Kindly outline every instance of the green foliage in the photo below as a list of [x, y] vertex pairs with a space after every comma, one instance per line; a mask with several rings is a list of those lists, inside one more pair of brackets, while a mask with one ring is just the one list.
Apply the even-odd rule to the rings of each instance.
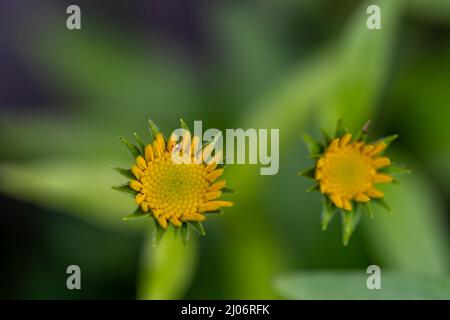
[[324, 197], [324, 202], [321, 214], [321, 218], [322, 230], [326, 230], [329, 224], [337, 210], [336, 209], [328, 198], [329, 197]]
[[159, 128], [153, 120], [150, 119], [148, 120], [149, 124], [149, 128], [151, 135], [152, 133], [153, 138], [155, 138], [157, 134], [161, 133]]
[[146, 213], [141, 210], [139, 206], [132, 214], [126, 216], [121, 220], [126, 221], [131, 220], [138, 219], [146, 217], [151, 217], [151, 213], [150, 212]]
[[200, 235], [205, 236], [206, 234], [205, 230], [203, 226], [202, 222], [196, 221], [189, 221], [189, 224], [193, 226], [194, 228]]
[[115, 186], [112, 186], [112, 189], [123, 193], [128, 195], [134, 198], [137, 194], [138, 192], [134, 190], [130, 187], [128, 183], [126, 184], [119, 185]]
[[336, 129], [335, 132], [334, 138], [338, 138], [343, 136], [343, 135], [347, 133], [347, 130], [345, 129], [343, 119], [339, 119], [337, 123]]
[[141, 154], [144, 154], [145, 147], [146, 145], [145, 143], [136, 132], [132, 133], [134, 134], [135, 138], [138, 143], [140, 150]]
[[135, 178], [135, 177], [131, 171], [131, 169], [127, 169], [121, 168], [117, 166], [113, 165], [111, 165], [111, 168], [118, 172], [119, 174], [128, 179], [132, 179], [133, 181]]
[[138, 156], [142, 155], [142, 153], [137, 146], [133, 144], [126, 139], [122, 137], [119, 137], [119, 139], [126, 147], [132, 156], [133, 158], [137, 158]]
[[[283, 1], [270, 1], [259, 4], [258, 10], [242, 2], [226, 2], [214, 15], [208, 33], [214, 36], [221, 49], [216, 63], [205, 61], [200, 78], [190, 59], [185, 59], [180, 48], [142, 41], [127, 30], [114, 29], [113, 24], [97, 17], [87, 32], [71, 38], [59, 27], [60, 18], [50, 13], [45, 25], [39, 28], [39, 41], [19, 41], [14, 48], [43, 86], [69, 93], [82, 102], [66, 113], [63, 105], [55, 105], [61, 112], [49, 114], [44, 107], [29, 115], [9, 109], [0, 116], [2, 150], [0, 168], [0, 191], [8, 197], [72, 216], [100, 233], [136, 231], [147, 235], [139, 254], [138, 298], [276, 298], [270, 279], [293, 268], [308, 269], [331, 266], [343, 267], [365, 266], [373, 261], [396, 268], [402, 273], [408, 270], [435, 275], [448, 273], [450, 260], [444, 201], [450, 189], [448, 111], [444, 106], [449, 102], [448, 80], [450, 51], [443, 45], [437, 50], [418, 49], [416, 38], [431, 25], [449, 25], [449, 0], [416, 0], [410, 1], [379, 1], [382, 11], [383, 30], [368, 31], [365, 27], [367, 1], [352, 12], [345, 10], [336, 17], [343, 29], [330, 31], [328, 22], [314, 32], [324, 45], [303, 37], [293, 45], [284, 40], [299, 32], [287, 25], [293, 12], [303, 13], [296, 28], [311, 28], [305, 17], [328, 7], [313, 1], [301, 4]], [[118, 176], [107, 167], [110, 162], [121, 164], [115, 170], [129, 178], [129, 162], [117, 148], [114, 139], [118, 132], [126, 132], [151, 114], [162, 123], [180, 116], [207, 121], [217, 127], [280, 128], [280, 158], [282, 169], [277, 177], [260, 177], [250, 166], [231, 166], [226, 179], [240, 191], [236, 205], [217, 225], [211, 218], [212, 236], [202, 239], [202, 257], [194, 286], [190, 286], [196, 267], [198, 238], [192, 237], [185, 247], [180, 240], [175, 242], [158, 227], [153, 241], [150, 220], [142, 223], [122, 223], [123, 213], [132, 212], [134, 204], [117, 195], [109, 186], [118, 182]], [[404, 138], [392, 147], [409, 155], [401, 159], [410, 166], [415, 158], [420, 163], [399, 187], [392, 188], [385, 194], [394, 212], [390, 215], [380, 206], [373, 205], [374, 219], [367, 223], [362, 219], [362, 230], [352, 237], [360, 237], [344, 248], [334, 246], [339, 229], [337, 224], [329, 224], [330, 216], [322, 217], [322, 225], [329, 226], [326, 234], [317, 229], [319, 207], [313, 205], [314, 194], [303, 194], [307, 183], [295, 178], [297, 169], [310, 166], [297, 143], [299, 129], [331, 128], [341, 116], [352, 131], [368, 119], [375, 119], [377, 128], [400, 132]], [[304, 298], [303, 290], [311, 297], [370, 297], [441, 297], [439, 285], [434, 286], [435, 280], [429, 281], [432, 289], [422, 281], [390, 280], [388, 274], [380, 294], [352, 286], [352, 275], [337, 273], [319, 280], [299, 271], [303, 283], [287, 277], [283, 286], [292, 285], [281, 297]], [[407, 38], [399, 38], [398, 28], [410, 14], [414, 15], [413, 27], [405, 31]], [[142, 152], [142, 140], [128, 147], [133, 157]], [[207, 285], [211, 271], [220, 279], [214, 286]], [[384, 171], [391, 174], [407, 172], [403, 168], [389, 167]], [[149, 130], [155, 135], [160, 130], [150, 121]], [[182, 237], [189, 235], [189, 228], [179, 230]], [[399, 62], [393, 70], [392, 59], [395, 55]], [[400, 40], [403, 50], [393, 52]], [[323, 135], [325, 144], [329, 143], [331, 135]], [[123, 257], [122, 248], [114, 252]], [[152, 247], [158, 238], [161, 245]], [[362, 211], [370, 213], [370, 205]], [[318, 191], [315, 184], [309, 191]], [[123, 264], [132, 266], [132, 259]], [[407, 290], [396, 291], [404, 285]]]
[[305, 143], [310, 154], [317, 155], [321, 154], [323, 152], [324, 148], [322, 144], [311, 136], [305, 132], [302, 133], [302, 138]]
[[167, 229], [166, 236], [161, 238], [159, 244], [155, 248], [153, 238], [148, 234], [142, 250], [141, 262], [139, 276], [137, 282], [137, 299], [170, 299], [181, 298], [188, 285], [190, 284], [196, 264], [197, 254], [197, 245], [195, 237], [192, 237], [189, 242], [185, 245], [180, 241], [173, 240], [173, 236], [176, 231], [171, 227]]
[[342, 241], [344, 246], [347, 246], [349, 242], [351, 236], [355, 230], [358, 224], [361, 217], [361, 208], [358, 204], [354, 204], [353, 209], [352, 211], [340, 210], [342, 222]]
[[438, 299], [450, 299], [450, 278], [446, 277], [440, 277], [422, 276], [406, 272], [381, 271], [381, 290], [374, 289], [369, 290], [366, 283], [370, 274], [366, 274], [364, 269], [360, 271], [348, 272], [329, 271], [319, 272], [300, 272], [296, 274], [286, 275], [278, 277], [275, 282], [275, 286], [282, 298], [307, 300], [314, 299], [328, 299], [339, 300], [343, 299], [360, 300], [386, 299], [393, 300], [404, 299], [408, 300], [427, 299], [433, 300]]

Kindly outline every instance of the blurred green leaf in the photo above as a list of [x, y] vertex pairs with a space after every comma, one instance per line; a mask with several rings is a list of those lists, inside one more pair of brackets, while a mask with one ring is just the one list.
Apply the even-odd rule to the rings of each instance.
[[[383, 21], [383, 30], [371, 31], [366, 28], [366, 2], [358, 7], [342, 36], [336, 43], [316, 52], [297, 66], [293, 66], [291, 74], [254, 102], [240, 118], [239, 127], [243, 126], [255, 128], [282, 128], [283, 134], [280, 138], [280, 158], [292, 153], [283, 146], [291, 146], [291, 141], [297, 137], [299, 130], [315, 112], [319, 113], [319, 118], [333, 127], [339, 117], [344, 117], [352, 128], [358, 128], [371, 116], [377, 98], [390, 65], [390, 58], [404, 1], [382, 1]], [[263, 180], [269, 177], [260, 177], [246, 166], [230, 167], [228, 178], [241, 193], [238, 201], [241, 214], [237, 220], [223, 216], [229, 230], [233, 230], [233, 235], [221, 251], [226, 264], [230, 266], [226, 281], [230, 296], [241, 298], [272, 298], [274, 294], [267, 280], [279, 271], [286, 262], [283, 246], [278, 238], [269, 231], [273, 229], [267, 220], [267, 212], [263, 210], [261, 195], [267, 185]], [[236, 207], [226, 211], [232, 216]], [[259, 208], [255, 203], [261, 204]]]
[[308, 151], [309, 153], [314, 154], [318, 154], [322, 153], [323, 149], [323, 147], [321, 143], [305, 132], [302, 133], [302, 138], [306, 145], [307, 145]]
[[415, 275], [403, 272], [385, 271], [381, 270], [381, 290], [373, 289], [371, 290], [367, 288], [367, 280], [370, 274], [366, 274], [365, 270], [358, 272], [300, 272], [296, 274], [281, 276], [276, 279], [275, 284], [276, 289], [283, 298], [307, 300], [314, 299], [349, 299], [354, 300], [365, 299], [369, 300], [374, 299], [384, 299], [388, 300], [393, 299], [450, 299], [450, 278], [446, 277], [432, 277]]
[[136, 225], [124, 223], [121, 217], [134, 210], [135, 204], [133, 200], [113, 190], [111, 186], [118, 182], [117, 174], [105, 163], [89, 161], [85, 162], [62, 159], [54, 159], [22, 165], [12, 164], [0, 164], [0, 192], [18, 199], [63, 212], [73, 214], [89, 222], [111, 227], [130, 229], [136, 229]]
[[140, 266], [140, 270], [137, 282], [137, 299], [174, 299], [181, 298], [184, 294], [191, 281], [196, 264], [197, 258], [197, 238], [192, 236], [185, 246], [180, 240], [176, 241], [173, 233], [175, 232], [173, 228], [168, 228], [167, 233], [156, 247], [153, 247], [153, 238], [150, 231], [148, 232], [145, 243], [142, 249], [142, 253]]
[[[387, 191], [385, 197], [392, 210], [393, 214], [387, 214], [385, 210], [378, 206], [372, 206], [374, 213], [374, 219], [363, 224], [368, 232], [370, 245], [384, 262], [391, 267], [428, 274], [448, 274], [450, 258], [449, 254], [450, 249], [445, 227], [445, 209], [433, 188], [425, 176], [421, 174], [419, 169], [414, 168], [413, 174], [402, 176], [400, 186], [386, 186]], [[406, 164], [414, 164], [411, 159], [404, 158]]]

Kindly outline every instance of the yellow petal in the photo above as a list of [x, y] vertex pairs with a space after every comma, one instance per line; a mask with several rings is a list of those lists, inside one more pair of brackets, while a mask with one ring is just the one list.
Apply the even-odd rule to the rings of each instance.
[[354, 148], [359, 149], [364, 145], [364, 142], [360, 141], [356, 142], [354, 142], [353, 145]]
[[391, 163], [390, 159], [386, 157], [378, 157], [373, 160], [374, 167], [375, 166], [377, 168], [382, 168], [390, 165]]
[[335, 207], [342, 208], [343, 208], [343, 204], [342, 199], [339, 195], [336, 194], [332, 194], [329, 196], [331, 201], [337, 206]]
[[330, 144], [328, 148], [328, 151], [332, 151], [336, 150], [339, 144], [339, 138], [337, 138], [333, 140], [332, 141]]
[[233, 206], [233, 203], [228, 201], [211, 201], [200, 205], [199, 208], [199, 212], [204, 212], [213, 211], [217, 210], [222, 207], [229, 207]]
[[181, 217], [181, 220], [184, 221], [193, 221], [195, 220], [193, 214], [188, 212], [184, 213]]
[[341, 147], [345, 147], [350, 141], [352, 137], [352, 134], [350, 133], [348, 133], [344, 135], [340, 140], [340, 145]]
[[162, 155], [162, 149], [161, 151], [160, 146], [157, 140], [154, 140], [152, 145], [155, 158], [160, 158]]
[[206, 172], [204, 173], [209, 173], [215, 170], [216, 169], [218, 164], [214, 162], [212, 162], [206, 166], [204, 170]]
[[189, 131], [185, 130], [183, 133], [182, 142], [182, 149], [180, 150], [184, 151], [182, 152], [188, 154], [190, 151], [192, 141], [191, 140], [191, 134]]
[[208, 201], [213, 200], [220, 197], [222, 194], [222, 192], [220, 191], [213, 191], [215, 192], [210, 192], [205, 194], [205, 201]]
[[367, 195], [373, 198], [380, 198], [384, 196], [384, 193], [374, 188], [372, 188], [366, 191]]
[[147, 168], [147, 163], [143, 157], [142, 156], [138, 156], [136, 159], [136, 163], [139, 168], [139, 169], [143, 170]]
[[164, 137], [163, 138], [162, 134], [158, 133], [155, 138], [155, 139], [157, 142], [159, 146], [161, 153], [163, 153], [166, 149], [166, 145]]
[[148, 160], [146, 161], [153, 161], [154, 159], [154, 155], [153, 148], [151, 144], [150, 144], [146, 146], [144, 151], [146, 159]]
[[130, 181], [129, 185], [132, 189], [136, 191], [140, 191], [143, 187], [141, 183], [139, 181], [133, 180], [131, 181]]
[[170, 217], [170, 221], [174, 226], [178, 227], [181, 227], [182, 223], [177, 217], [172, 217], [171, 219]]
[[344, 198], [343, 201], [343, 208], [346, 210], [351, 211], [352, 209], [352, 205], [350, 201], [346, 198]]
[[156, 218], [158, 219], [157, 220], [160, 225], [163, 229], [166, 229], [168, 225], [167, 222], [167, 221], [164, 217], [160, 216]]
[[153, 145], [152, 143], [153, 149], [153, 154], [155, 155], [155, 159], [161, 158], [163, 153], [161, 149], [161, 146], [160, 146], [158, 141], [157, 140], [153, 140]]
[[324, 194], [326, 191], [326, 185], [324, 183], [320, 183], [320, 192]]
[[206, 173], [213, 172], [211, 171], [215, 170], [222, 158], [222, 152], [220, 151], [215, 155], [214, 156], [206, 167], [205, 170]]
[[229, 201], [211, 201], [207, 203], [209, 204], [221, 207], [231, 207], [235, 204]]
[[208, 187], [208, 192], [211, 192], [218, 191], [225, 187], [226, 186], [226, 182], [225, 180], [221, 180], [221, 181], [216, 182]]
[[135, 198], [135, 200], [138, 205], [142, 203], [144, 201], [145, 197], [145, 195], [141, 193], [138, 193]]
[[374, 146], [372, 145], [365, 145], [362, 150], [362, 151], [364, 154], [368, 154], [370, 152], [374, 149]]
[[207, 218], [205, 216], [199, 213], [194, 213], [194, 215], [193, 215], [195, 220], [198, 221], [203, 221]]
[[167, 151], [172, 152], [173, 147], [176, 145], [178, 138], [176, 134], [172, 133], [167, 142]]
[[362, 193], [360, 193], [355, 196], [355, 200], [359, 202], [366, 202], [370, 201], [370, 198], [364, 194]]
[[210, 202], [207, 203], [199, 205], [198, 211], [201, 212], [209, 212], [218, 210], [220, 207], [221, 206], [211, 204]]
[[162, 214], [162, 210], [153, 210], [153, 214], [155, 218], [157, 218], [161, 216]]
[[369, 156], [373, 156], [378, 154], [382, 152], [382, 151], [386, 149], [387, 145], [384, 141], [381, 141], [374, 146], [373, 150], [370, 151]]
[[377, 183], [390, 183], [393, 179], [393, 177], [389, 176], [389, 175], [381, 173], [379, 173], [374, 176], [374, 182]]
[[132, 172], [134, 176], [138, 179], [144, 175], [142, 171], [136, 166], [133, 166], [131, 169]]
[[320, 169], [321, 168], [317, 168], [315, 172], [315, 180], [320, 180], [322, 177], [322, 173]]
[[191, 149], [191, 155], [195, 155], [200, 151], [201, 147], [200, 142], [200, 138], [197, 136], [193, 136], [192, 140]]
[[211, 157], [211, 153], [213, 150], [213, 144], [211, 143], [209, 144], [203, 148], [202, 155], [202, 161], [207, 161]]
[[211, 183], [213, 182], [219, 177], [223, 174], [224, 170], [223, 167], [222, 169], [218, 169], [214, 171], [213, 171], [206, 175], [206, 179]]
[[148, 212], [149, 211], [149, 207], [148, 202], [142, 202], [141, 205], [141, 207], [144, 212]]
[[187, 221], [202, 221], [206, 219], [207, 218], [203, 215], [199, 213], [187, 213], [183, 215], [182, 220]]
[[323, 167], [325, 161], [323, 157], [321, 157], [317, 162], [316, 167]]

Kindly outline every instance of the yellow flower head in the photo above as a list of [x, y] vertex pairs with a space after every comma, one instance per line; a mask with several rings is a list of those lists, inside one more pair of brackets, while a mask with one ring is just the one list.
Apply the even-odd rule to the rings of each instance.
[[[213, 154], [207, 164], [204, 160], [211, 152], [211, 145], [201, 148], [199, 137], [194, 136], [191, 141], [190, 132], [177, 141], [177, 137], [172, 135], [167, 142], [154, 123], [150, 121], [150, 128], [154, 137], [152, 143], [146, 144], [136, 135], [140, 148], [121, 138], [131, 152], [135, 159], [135, 165], [129, 170], [113, 167], [118, 171], [130, 178], [130, 183], [114, 188], [132, 194], [138, 207], [135, 213], [124, 219], [142, 216], [149, 216], [155, 219], [157, 228], [164, 230], [171, 224], [179, 229], [182, 236], [187, 238], [187, 223], [192, 225], [203, 235], [204, 231], [201, 221], [205, 220], [208, 213], [220, 213], [222, 207], [229, 207], [234, 204], [229, 201], [219, 200], [223, 193], [232, 191], [227, 189], [225, 180], [219, 180], [225, 170], [220, 164], [221, 154]], [[190, 161], [185, 161], [181, 163], [176, 163], [171, 159], [172, 152], [188, 155]], [[181, 126], [185, 126], [183, 120]]]
[[343, 136], [332, 141], [318, 160], [316, 164], [315, 177], [319, 184], [320, 192], [328, 196], [335, 206], [350, 211], [352, 210], [352, 201], [364, 202], [369, 202], [371, 198], [381, 198], [385, 194], [374, 187], [374, 183], [389, 183], [394, 179], [387, 174], [378, 172], [378, 169], [386, 167], [390, 165], [390, 159], [379, 155], [388, 145], [383, 141], [373, 144], [367, 144], [362, 141], [351, 141], [353, 135], [348, 133]]
[[358, 223], [361, 213], [361, 208], [373, 215], [369, 203], [373, 201], [389, 208], [383, 200], [384, 193], [376, 188], [376, 184], [383, 183], [391, 183], [395, 179], [388, 173], [392, 171], [401, 172], [400, 167], [392, 166], [390, 159], [382, 154], [388, 146], [398, 135], [394, 135], [371, 143], [366, 142], [368, 123], [361, 131], [356, 138], [352, 139], [352, 134], [345, 131], [341, 121], [339, 121], [335, 136], [332, 140], [327, 133], [323, 131], [325, 143], [324, 145], [305, 134], [304, 139], [308, 146], [313, 158], [317, 159], [314, 167], [301, 173], [301, 175], [314, 179], [316, 183], [310, 190], [318, 191], [324, 195], [325, 203], [322, 218], [322, 226], [324, 230], [337, 210], [341, 212], [343, 227], [343, 243], [347, 244], [351, 235]]

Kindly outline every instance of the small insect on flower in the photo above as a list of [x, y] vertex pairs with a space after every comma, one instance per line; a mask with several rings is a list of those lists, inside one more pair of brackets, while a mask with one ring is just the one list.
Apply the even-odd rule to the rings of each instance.
[[[120, 138], [135, 159], [135, 165], [128, 170], [113, 166], [115, 170], [130, 180], [128, 183], [113, 188], [133, 196], [138, 207], [134, 213], [123, 219], [127, 220], [140, 217], [149, 217], [154, 219], [156, 227], [155, 244], [159, 242], [165, 231], [170, 225], [174, 226], [184, 243], [189, 237], [188, 223], [201, 234], [206, 235], [202, 223], [208, 214], [222, 213], [222, 207], [230, 207], [234, 203], [218, 199], [225, 193], [234, 191], [226, 187], [226, 180], [218, 180], [224, 172], [224, 168], [221, 164], [221, 154], [211, 154], [211, 143], [201, 147], [200, 138], [195, 136], [191, 139], [190, 131], [182, 119], [180, 127], [184, 128], [185, 136], [178, 137], [173, 133], [167, 141], [156, 125], [150, 119], [149, 126], [154, 140], [146, 145], [135, 132], [138, 147], [124, 138]], [[171, 156], [173, 152], [188, 154], [192, 161], [184, 163], [174, 163]], [[209, 159], [208, 164], [203, 159]], [[205, 155], [207, 151], [209, 158]]]
[[366, 210], [372, 218], [371, 202], [375, 202], [381, 205], [389, 211], [391, 211], [383, 199], [384, 193], [377, 188], [375, 184], [395, 182], [394, 178], [389, 173], [404, 173], [408, 171], [400, 166], [394, 166], [389, 158], [382, 154], [392, 141], [396, 139], [398, 135], [394, 135], [369, 143], [367, 141], [367, 133], [370, 122], [367, 123], [355, 138], [345, 130], [340, 119], [337, 127], [335, 136], [333, 139], [323, 130], [324, 145], [306, 134], [302, 135], [307, 145], [312, 158], [316, 159], [315, 166], [299, 174], [315, 180], [316, 184], [306, 191], [319, 191], [324, 197], [324, 207], [322, 213], [322, 229], [326, 229], [335, 212], [339, 211], [341, 213], [343, 229], [343, 245], [347, 244], [360, 219], [362, 210]]

